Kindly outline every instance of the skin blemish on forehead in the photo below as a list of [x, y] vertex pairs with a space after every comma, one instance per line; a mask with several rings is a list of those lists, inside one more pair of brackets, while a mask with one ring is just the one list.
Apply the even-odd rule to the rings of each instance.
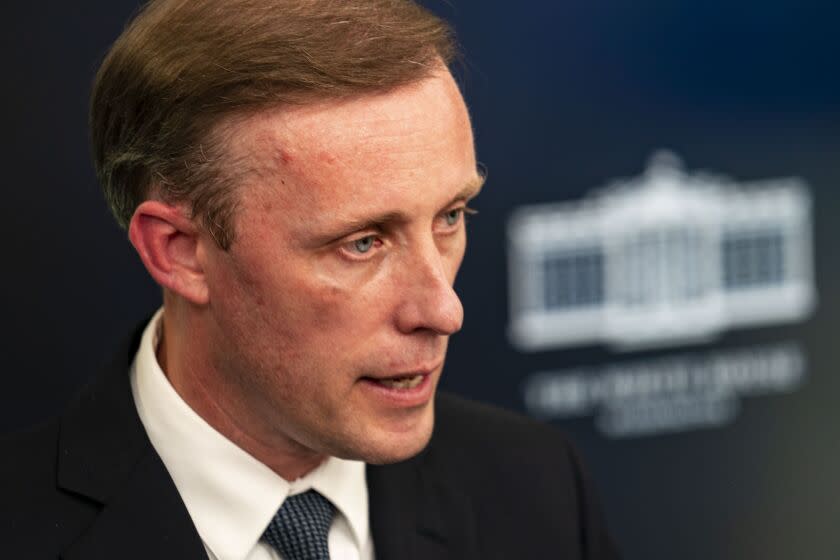
[[297, 154], [287, 146], [281, 144], [278, 140], [276, 132], [264, 116], [256, 117], [251, 116], [240, 121], [235, 121], [229, 125], [231, 139], [229, 143], [229, 151], [232, 159], [239, 161], [249, 170], [253, 180], [264, 182], [276, 179], [278, 171], [291, 169], [299, 158]]
[[337, 162], [337, 157], [333, 154], [329, 152], [323, 151], [318, 154], [318, 160], [322, 163], [329, 164], [333, 164]]
[[276, 161], [281, 165], [285, 166], [291, 164], [295, 160], [295, 156], [288, 150], [281, 147], [276, 149]]

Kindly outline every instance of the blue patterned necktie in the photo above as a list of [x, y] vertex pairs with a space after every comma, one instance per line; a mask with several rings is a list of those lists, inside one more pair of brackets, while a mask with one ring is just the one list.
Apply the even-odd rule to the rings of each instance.
[[336, 509], [330, 501], [314, 490], [310, 490], [303, 493], [288, 497], [284, 502], [262, 535], [262, 539], [278, 551], [284, 560], [329, 560], [328, 534]]

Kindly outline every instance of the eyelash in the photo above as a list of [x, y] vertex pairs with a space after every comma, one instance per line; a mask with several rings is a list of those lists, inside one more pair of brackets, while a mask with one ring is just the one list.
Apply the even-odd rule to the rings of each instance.
[[453, 224], [446, 224], [453, 227], [459, 223], [462, 219], [466, 221], [467, 216], [471, 216], [477, 214], [477, 211], [469, 207], [465, 206], [454, 208], [444, 213], [444, 217], [447, 217], [454, 212], [458, 213], [456, 220]]
[[[378, 234], [369, 234], [362, 237], [344, 243], [342, 247], [348, 253], [353, 254], [355, 259], [362, 260], [366, 259], [371, 250], [375, 247], [381, 246], [383, 243]], [[451, 224], [447, 223], [447, 228], [456, 228], [462, 220], [466, 223], [466, 217], [479, 213], [475, 210], [466, 206], [462, 206], [448, 210], [441, 215], [445, 219], [450, 213], [459, 212], [456, 221]], [[372, 239], [371, 247], [363, 252], [358, 251], [358, 242]]]

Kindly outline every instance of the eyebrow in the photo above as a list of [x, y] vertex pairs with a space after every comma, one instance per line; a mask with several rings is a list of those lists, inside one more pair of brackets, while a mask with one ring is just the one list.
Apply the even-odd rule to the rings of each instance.
[[485, 170], [482, 166], [477, 169], [477, 175], [471, 180], [465, 186], [450, 202], [447, 206], [451, 205], [451, 204], [460, 200], [470, 200], [478, 195], [485, 184], [487, 175]]
[[[377, 215], [346, 221], [339, 225], [331, 232], [318, 236], [317, 245], [323, 245], [330, 244], [356, 232], [368, 229], [385, 229], [386, 225], [404, 223], [408, 221], [408, 217], [403, 212], [387, 212]], [[472, 179], [449, 201], [442, 208], [448, 207], [457, 202], [470, 200], [479, 194], [486, 180], [486, 173], [480, 167], [476, 176]]]

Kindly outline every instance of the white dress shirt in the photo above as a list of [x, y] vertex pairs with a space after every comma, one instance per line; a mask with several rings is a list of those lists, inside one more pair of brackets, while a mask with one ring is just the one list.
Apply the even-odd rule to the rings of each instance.
[[155, 356], [163, 314], [159, 309], [145, 330], [131, 369], [131, 387], [139, 416], [153, 445], [171, 476], [211, 560], [282, 560], [279, 554], [259, 538], [287, 496], [314, 489], [335, 504], [337, 511], [328, 535], [330, 555], [333, 560], [373, 560], [373, 548], [369, 525], [367, 488], [364, 463], [331, 457], [313, 471], [298, 480], [288, 482], [215, 430], [187, 405], [170, 384]]

